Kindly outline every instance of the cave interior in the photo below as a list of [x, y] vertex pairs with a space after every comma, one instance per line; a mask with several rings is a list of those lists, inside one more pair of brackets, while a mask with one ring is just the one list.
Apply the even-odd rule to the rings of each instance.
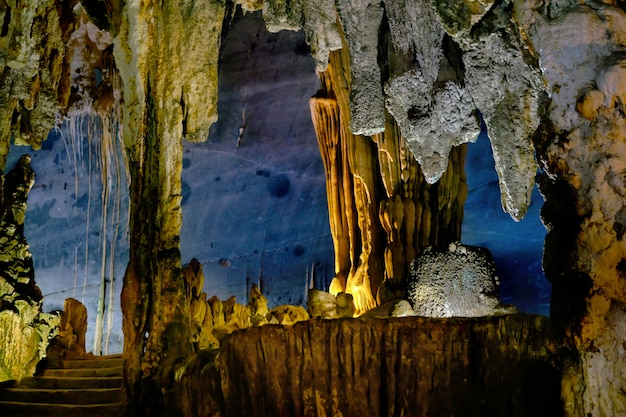
[[625, 207], [626, 115], [626, 10], [621, 1], [325, 0], [181, 0], [162, 2], [131, 0], [0, 1], [0, 164], [3, 169], [0, 220], [0, 383], [34, 375], [49, 343], [64, 335], [69, 299], [81, 300], [89, 322], [80, 355], [122, 354], [123, 362], [124, 415], [245, 416], [399, 415], [410, 416], [626, 416], [626, 211]]

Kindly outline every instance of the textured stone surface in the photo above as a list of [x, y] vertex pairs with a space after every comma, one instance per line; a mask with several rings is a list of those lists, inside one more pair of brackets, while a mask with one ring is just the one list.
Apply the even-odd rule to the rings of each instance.
[[385, 128], [384, 107], [380, 68], [377, 61], [378, 53], [378, 36], [383, 16], [383, 8], [379, 2], [368, 0], [338, 0], [337, 9], [350, 56], [349, 88], [350, 92], [350, 129], [354, 135], [371, 135], [382, 132]]
[[413, 70], [391, 79], [385, 84], [386, 104], [387, 108], [399, 125], [408, 146], [420, 164], [427, 182], [432, 184], [439, 180], [448, 166], [448, 156], [452, 147], [476, 140], [480, 130], [473, 99], [465, 88], [450, 80], [440, 88], [433, 91], [432, 85], [419, 70]]
[[438, 19], [434, 9], [427, 1], [415, 0], [388, 1], [384, 2], [386, 15], [388, 19], [390, 35], [394, 46], [398, 53], [406, 57], [410, 60], [416, 60], [426, 84], [430, 89], [438, 78], [443, 56], [443, 39], [445, 32]]
[[58, 112], [66, 106], [70, 94], [69, 81], [69, 56], [66, 45], [74, 17], [72, 10], [77, 1], [38, 0], [26, 2], [4, 2], [0, 7], [0, 19], [4, 22], [0, 38], [0, 168], [4, 168], [8, 152], [9, 144], [12, 139], [18, 144], [31, 145], [34, 149], [38, 149], [52, 127]]
[[273, 0], [269, 1], [265, 0], [263, 3], [263, 16], [266, 23], [266, 27], [269, 32], [277, 32], [283, 30], [301, 30], [303, 23], [303, 3], [299, 0]]
[[307, 42], [310, 45], [311, 53], [315, 60], [317, 70], [322, 71], [326, 70], [330, 52], [342, 48], [342, 42], [337, 23], [335, 4], [334, 0], [312, 0], [302, 2], [302, 10], [304, 18], [304, 30]]
[[195, 373], [183, 376], [197, 382], [185, 384], [214, 386], [220, 381], [223, 392], [200, 400], [201, 404], [188, 411], [186, 415], [197, 415], [192, 409], [209, 407], [224, 399], [226, 416], [282, 416], [357, 415], [380, 416], [396, 415], [415, 416], [431, 415], [502, 416], [562, 416], [559, 394], [560, 373], [547, 354], [547, 318], [521, 314], [477, 319], [434, 319], [418, 318], [311, 320], [288, 327], [265, 326], [235, 333], [224, 339], [218, 365], [208, 365], [205, 369], [219, 369], [220, 379], [208, 372], [204, 377]]
[[528, 32], [541, 56], [543, 74], [552, 98], [548, 112], [549, 117], [537, 139], [540, 161], [548, 176], [541, 184], [548, 201], [542, 215], [549, 229], [544, 254], [547, 276], [553, 283], [552, 309], [556, 327], [577, 354], [568, 363], [563, 382], [563, 395], [566, 412], [573, 416], [600, 416], [626, 414], [626, 400], [623, 389], [626, 384], [624, 349], [626, 290], [624, 230], [624, 160], [626, 155], [624, 125], [624, 113], [622, 105], [624, 55], [626, 51], [626, 15], [622, 9], [608, 5], [565, 5], [546, 9], [543, 15], [529, 21]]
[[446, 31], [456, 38], [462, 38], [468, 36], [471, 30], [492, 7], [495, 1], [475, 0], [428, 0], [437, 11], [438, 16]]
[[462, 245], [459, 241], [450, 244], [448, 249], [438, 249], [429, 247], [415, 259], [411, 267], [410, 276], [406, 281], [407, 295], [417, 315], [431, 317], [472, 317], [511, 312], [515, 310], [501, 307], [498, 292], [498, 279], [495, 273], [495, 265], [489, 249]]
[[45, 356], [49, 340], [57, 333], [60, 316], [41, 312], [42, 295], [35, 282], [31, 253], [23, 233], [27, 196], [35, 181], [35, 175], [30, 166], [30, 156], [25, 154], [8, 174], [0, 176], [0, 184], [2, 188], [2, 199], [0, 203], [0, 382], [8, 380], [19, 380], [23, 377], [34, 375], [36, 364]]
[[[499, 6], [488, 19], [481, 23], [484, 28], [475, 40], [467, 41], [464, 45], [463, 61], [465, 68], [465, 80], [467, 88], [486, 123], [499, 178], [503, 209], [510, 214], [513, 219], [518, 220], [524, 217], [531, 198], [537, 169], [532, 141], [532, 136], [539, 125], [541, 107], [546, 98], [544, 85], [537, 67], [529, 64], [525, 45], [521, 39], [517, 28], [512, 28], [508, 22], [508, 13]], [[497, 27], [505, 30], [496, 31]]]
[[124, 5], [119, 33], [115, 39], [114, 55], [124, 88], [124, 140], [128, 150], [130, 177], [130, 254], [121, 296], [127, 393], [133, 399], [127, 411], [132, 415], [160, 413], [163, 400], [159, 379], [158, 367], [164, 360], [171, 367], [173, 362], [191, 350], [191, 303], [184, 285], [180, 252], [180, 231], [182, 220], [182, 140], [206, 141], [209, 127], [216, 120], [217, 84], [217, 65], [224, 7], [220, 1], [199, 2], [182, 0], [173, 2], [144, 4], [139, 1], [129, 1]]

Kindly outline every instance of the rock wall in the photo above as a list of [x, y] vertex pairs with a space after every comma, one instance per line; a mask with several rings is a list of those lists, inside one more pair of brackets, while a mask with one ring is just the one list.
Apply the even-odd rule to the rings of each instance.
[[465, 416], [563, 416], [559, 395], [560, 371], [548, 354], [548, 322], [546, 318], [523, 315], [473, 319], [438, 319], [416, 318], [313, 320], [289, 326], [265, 326], [234, 333], [224, 339], [219, 353], [207, 351], [189, 361], [169, 404], [172, 415], [199, 416], [203, 415], [222, 416], [387, 416], [391, 415], [424, 416], [460, 415]]
[[14, 169], [5, 175], [0, 176], [1, 195], [0, 206], [0, 382], [8, 380], [19, 380], [23, 377], [33, 375], [37, 364], [46, 354], [46, 349], [50, 340], [58, 330], [60, 316], [41, 312], [42, 295], [35, 282], [32, 256], [23, 233], [27, 196], [35, 181], [35, 175], [30, 166], [30, 155], [23, 155]]
[[551, 5], [542, 9], [540, 15], [528, 20], [525, 28], [541, 55], [543, 74], [552, 98], [541, 130], [537, 135], [538, 153], [546, 175], [540, 186], [547, 200], [541, 215], [549, 229], [543, 258], [546, 275], [553, 283], [552, 317], [558, 330], [573, 351], [563, 381], [563, 396], [568, 416], [604, 416], [626, 414], [626, 399], [623, 388], [626, 383], [626, 363], [624, 357], [626, 312], [626, 277], [624, 273], [626, 250], [624, 239], [624, 161], [626, 156], [623, 106], [626, 44], [626, 13], [618, 6], [595, 4]]
[[11, 1], [0, 4], [0, 20], [4, 23], [0, 32], [0, 168], [4, 168], [11, 140], [20, 145], [31, 145], [34, 149], [38, 149], [52, 127], [59, 111], [67, 106], [71, 91], [70, 84], [70, 67], [71, 55], [68, 50], [67, 43], [72, 32], [75, 18], [73, 8], [79, 1], [41, 0], [24, 2]]
[[209, 127], [216, 118], [217, 84], [217, 65], [224, 7], [221, 1], [199, 2], [182, 0], [163, 3], [155, 2], [127, 1], [123, 7], [119, 27], [113, 28], [116, 34], [114, 52], [116, 63], [124, 86], [124, 140], [128, 151], [130, 171], [130, 255], [121, 297], [124, 335], [125, 385], [131, 402], [130, 415], [157, 415], [163, 411], [159, 377], [159, 366], [191, 351], [190, 300], [184, 287], [180, 251], [181, 204], [182, 140], [205, 140]]

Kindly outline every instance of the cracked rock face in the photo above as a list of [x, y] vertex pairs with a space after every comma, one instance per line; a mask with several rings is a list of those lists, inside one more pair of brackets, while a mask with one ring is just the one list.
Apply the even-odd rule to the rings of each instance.
[[31, 253], [23, 233], [27, 197], [34, 183], [35, 176], [30, 166], [30, 156], [24, 154], [13, 170], [1, 178], [3, 199], [0, 208], [1, 213], [0, 220], [0, 382], [13, 379], [18, 380], [25, 376], [33, 375], [37, 364], [46, 354], [46, 348], [50, 339], [56, 332], [60, 318], [54, 314], [41, 313], [42, 295], [34, 280], [34, 272]]

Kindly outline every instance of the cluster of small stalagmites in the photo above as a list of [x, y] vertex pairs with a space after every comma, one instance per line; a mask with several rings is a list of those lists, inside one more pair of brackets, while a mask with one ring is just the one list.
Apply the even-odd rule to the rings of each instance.
[[195, 258], [183, 268], [183, 275], [188, 285], [191, 304], [192, 338], [198, 349], [214, 348], [219, 346], [219, 340], [226, 335], [238, 330], [254, 326], [261, 326], [267, 324], [291, 325], [299, 321], [307, 320], [311, 317], [303, 307], [291, 305], [282, 305], [269, 309], [266, 297], [262, 294], [257, 285], [253, 284], [250, 291], [248, 303], [244, 305], [237, 302], [236, 297], [232, 296], [223, 302], [216, 295], [208, 298], [206, 292], [202, 292], [204, 277], [201, 264]]
[[[252, 284], [247, 305], [238, 303], [234, 295], [223, 301], [216, 296], [208, 298], [206, 292], [200, 292], [204, 282], [204, 277], [201, 264], [195, 258], [182, 270], [190, 291], [191, 305], [192, 340], [198, 349], [217, 348], [222, 338], [234, 331], [256, 326], [262, 326], [267, 324], [290, 325], [313, 318], [331, 319], [344, 318], [351, 318], [355, 316], [355, 305], [351, 294], [341, 293], [334, 295], [324, 291], [313, 289], [308, 289], [307, 309], [297, 305], [282, 305], [272, 308], [268, 308], [268, 301], [256, 284]], [[386, 302], [367, 313], [364, 317], [400, 317], [414, 315], [410, 305], [406, 300], [394, 299]]]
[[34, 373], [36, 365], [45, 355], [49, 339], [54, 336], [60, 319], [58, 316], [41, 312], [42, 295], [34, 280], [34, 270], [28, 244], [23, 234], [23, 225], [25, 216], [27, 196], [34, 182], [34, 174], [30, 166], [30, 157], [24, 154], [15, 167], [5, 176], [0, 176], [2, 187], [2, 204], [0, 204], [0, 382], [12, 379], [18, 380]]

